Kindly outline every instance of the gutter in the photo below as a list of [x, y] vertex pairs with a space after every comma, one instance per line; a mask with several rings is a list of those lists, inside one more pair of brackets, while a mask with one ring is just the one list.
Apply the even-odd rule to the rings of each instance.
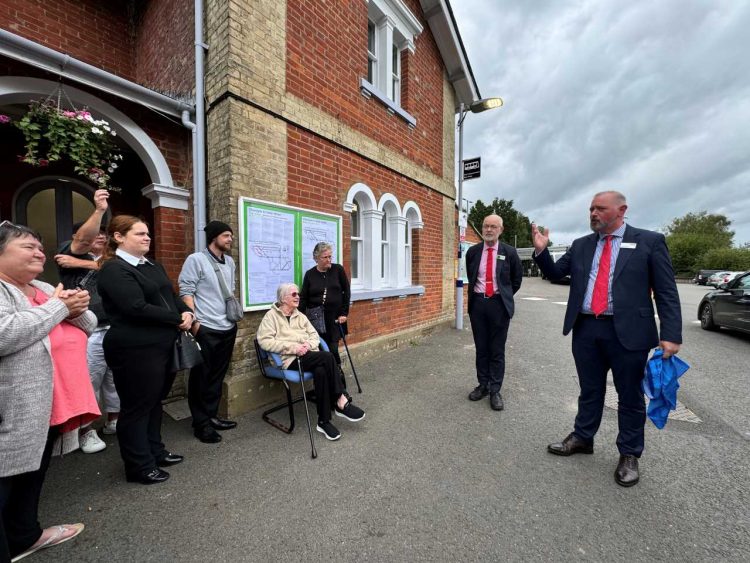
[[[184, 126], [192, 132], [194, 242], [196, 252], [205, 247], [206, 195], [205, 172], [206, 168], [205, 131], [204, 57], [207, 47], [202, 40], [203, 14], [203, 0], [195, 0], [195, 105], [174, 99], [97, 67], [0, 28], [0, 54], [7, 57], [58, 76], [152, 109], [162, 114], [179, 118]], [[190, 114], [196, 115], [195, 123], [190, 121]]]
[[82, 61], [0, 28], [0, 54], [10, 58], [59, 76], [91, 87], [150, 108], [165, 114], [180, 118], [182, 111], [194, 111], [193, 105], [169, 97]]

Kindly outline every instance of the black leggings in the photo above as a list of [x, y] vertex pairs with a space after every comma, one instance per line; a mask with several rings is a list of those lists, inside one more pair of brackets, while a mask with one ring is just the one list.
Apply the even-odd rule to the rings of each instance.
[[0, 563], [4, 563], [32, 546], [41, 536], [43, 531], [38, 520], [38, 511], [40, 496], [43, 484], [50, 461], [53, 445], [59, 434], [59, 426], [50, 427], [48, 434], [39, 469], [21, 474], [0, 478]]
[[[319, 422], [329, 422], [331, 418], [331, 410], [338, 399], [343, 393], [343, 388], [334, 357], [332, 353], [323, 351], [311, 351], [298, 358], [304, 371], [312, 371], [313, 377]], [[287, 369], [298, 370], [298, 359], [295, 359]]]

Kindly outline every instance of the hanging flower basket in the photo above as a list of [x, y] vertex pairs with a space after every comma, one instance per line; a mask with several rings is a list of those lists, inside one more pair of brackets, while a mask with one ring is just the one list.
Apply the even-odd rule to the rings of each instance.
[[[117, 169], [119, 161], [123, 158], [119, 149], [113, 140], [117, 133], [103, 120], [95, 120], [87, 110], [64, 110], [50, 100], [36, 100], [29, 105], [29, 110], [21, 119], [14, 122], [15, 126], [20, 129], [25, 138], [26, 155], [19, 155], [19, 161], [39, 167], [45, 167], [50, 163], [66, 158], [73, 162], [75, 172], [102, 188], [119, 191], [110, 184], [110, 176]], [[6, 123], [10, 121], [6, 116], [0, 116], [5, 118], [0, 123]]]

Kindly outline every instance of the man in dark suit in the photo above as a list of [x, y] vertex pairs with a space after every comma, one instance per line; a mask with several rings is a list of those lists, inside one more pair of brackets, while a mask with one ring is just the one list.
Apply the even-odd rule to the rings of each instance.
[[476, 370], [479, 385], [468, 395], [470, 400], [477, 401], [489, 394], [491, 409], [499, 411], [505, 407], [500, 392], [505, 374], [505, 346], [510, 320], [514, 313], [514, 294], [519, 290], [522, 280], [522, 266], [515, 248], [499, 241], [503, 228], [502, 218], [497, 215], [489, 215], [483, 220], [482, 235], [484, 242], [472, 246], [466, 253], [466, 264], [469, 283], [468, 294], [468, 309], [476, 350]]
[[[573, 432], [561, 442], [548, 445], [549, 453], [566, 456], [578, 453], [593, 454], [593, 440], [601, 421], [605, 395], [607, 373], [611, 368], [618, 397], [618, 432], [617, 442], [620, 458], [615, 474], [616, 483], [626, 487], [634, 485], [640, 480], [638, 462], [644, 447], [645, 403], [641, 385], [649, 350], [657, 345], [662, 348], [665, 358], [678, 353], [682, 339], [680, 303], [669, 253], [663, 234], [632, 227], [623, 223], [627, 205], [625, 197], [615, 190], [595, 194], [590, 207], [590, 224], [593, 234], [575, 240], [565, 255], [555, 263], [547, 250], [550, 235], [532, 225], [536, 262], [547, 277], [554, 280], [570, 275], [571, 281], [563, 334], [573, 331], [573, 354], [580, 382], [578, 409]], [[660, 320], [660, 335], [654, 317], [654, 299]]]

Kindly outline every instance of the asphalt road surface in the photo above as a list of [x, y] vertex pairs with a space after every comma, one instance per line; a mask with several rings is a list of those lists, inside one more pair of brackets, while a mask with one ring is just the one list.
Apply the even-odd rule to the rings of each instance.
[[470, 403], [465, 396], [475, 386], [471, 332], [440, 328], [427, 338], [356, 366], [365, 392], [354, 399], [368, 414], [360, 424], [337, 422], [343, 437], [332, 444], [316, 434], [319, 457], [312, 461], [304, 421], [290, 437], [262, 422], [258, 411], [239, 418], [239, 428], [225, 433], [221, 445], [203, 445], [192, 437], [189, 421], [174, 422], [165, 417], [164, 436], [169, 449], [187, 456], [184, 463], [169, 469], [173, 477], [166, 483], [149, 487], [125, 482], [115, 437], [104, 437], [110, 447], [98, 454], [75, 453], [53, 461], [45, 486], [41, 510], [42, 525], [83, 521], [87, 528], [77, 539], [28, 558], [37, 562], [296, 561], [750, 561], [750, 441], [748, 377], [749, 336], [702, 331], [696, 321], [697, 304], [705, 289], [680, 285], [685, 325], [683, 357], [692, 367], [683, 378], [679, 398], [696, 422], [672, 420], [660, 431], [648, 421], [640, 484], [627, 490], [616, 485], [612, 476], [619, 456], [615, 447], [616, 411], [606, 408], [593, 455], [562, 458], [547, 454], [546, 445], [571, 431], [578, 387], [568, 338], [560, 333], [568, 288], [525, 278], [509, 336], [504, 412], [491, 412], [488, 400]]

